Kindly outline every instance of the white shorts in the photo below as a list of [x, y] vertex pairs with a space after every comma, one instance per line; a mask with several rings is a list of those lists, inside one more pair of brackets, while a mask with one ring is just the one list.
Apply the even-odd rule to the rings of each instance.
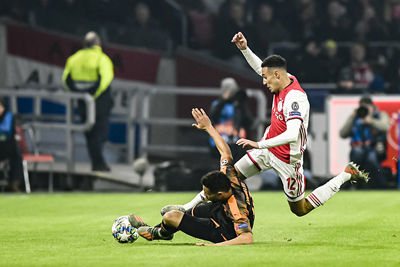
[[303, 174], [303, 168], [301, 162], [290, 164], [283, 162], [267, 149], [255, 149], [247, 151], [247, 155], [243, 156], [240, 160], [236, 162], [235, 167], [247, 178], [259, 173], [270, 169], [274, 169], [281, 179], [284, 191], [287, 197], [287, 201], [294, 202], [301, 200], [304, 196], [305, 188], [305, 177]]

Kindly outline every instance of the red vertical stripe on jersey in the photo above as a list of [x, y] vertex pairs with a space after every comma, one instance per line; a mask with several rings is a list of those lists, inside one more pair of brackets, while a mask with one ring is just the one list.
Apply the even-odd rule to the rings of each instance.
[[249, 157], [254, 164], [257, 168], [257, 169], [261, 171], [261, 167], [259, 165], [252, 157], [249, 152], [246, 152]]

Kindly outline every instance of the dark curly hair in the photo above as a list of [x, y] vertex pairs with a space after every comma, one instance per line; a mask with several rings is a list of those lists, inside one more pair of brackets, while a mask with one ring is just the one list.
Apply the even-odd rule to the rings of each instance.
[[261, 67], [280, 68], [287, 70], [287, 65], [286, 61], [282, 56], [278, 55], [271, 55], [264, 59], [261, 65]]
[[229, 179], [225, 174], [220, 171], [211, 171], [204, 175], [201, 179], [201, 184], [209, 189], [211, 193], [216, 193], [220, 191], [227, 192], [231, 187], [231, 183]]

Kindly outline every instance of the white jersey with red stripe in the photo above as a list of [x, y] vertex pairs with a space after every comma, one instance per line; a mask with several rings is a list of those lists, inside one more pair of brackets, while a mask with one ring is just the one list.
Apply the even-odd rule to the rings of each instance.
[[303, 153], [306, 148], [307, 135], [307, 131], [309, 120], [309, 113], [310, 107], [307, 96], [294, 75], [288, 75], [292, 82], [290, 85], [278, 93], [274, 94], [273, 99], [271, 117], [271, 125], [267, 129], [264, 138], [269, 139], [279, 135], [287, 130], [286, 122], [293, 119], [298, 119], [302, 121], [297, 140], [289, 144], [268, 148], [277, 158], [287, 163], [291, 163], [302, 162], [302, 157]]

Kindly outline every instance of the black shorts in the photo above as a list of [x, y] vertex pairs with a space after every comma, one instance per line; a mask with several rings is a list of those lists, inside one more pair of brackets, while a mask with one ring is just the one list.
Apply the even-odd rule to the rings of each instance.
[[183, 217], [178, 229], [179, 230], [193, 237], [205, 240], [212, 242], [217, 243], [232, 239], [237, 236], [234, 227], [233, 223], [225, 218], [223, 208], [220, 204], [216, 203], [203, 203], [196, 206], [192, 209], [186, 212]]

